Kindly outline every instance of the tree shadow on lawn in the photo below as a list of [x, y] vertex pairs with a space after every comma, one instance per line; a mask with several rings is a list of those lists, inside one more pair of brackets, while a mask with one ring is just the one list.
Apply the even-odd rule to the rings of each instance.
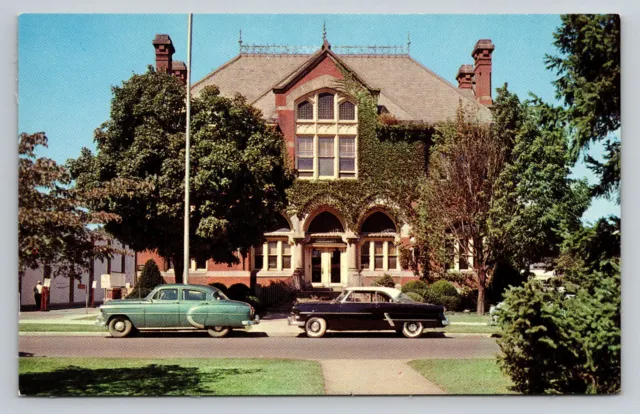
[[161, 365], [151, 364], [143, 367], [100, 369], [88, 369], [76, 366], [72, 366], [48, 372], [19, 374], [19, 389], [22, 396], [146, 396], [215, 395], [215, 391], [209, 388], [211, 384], [222, 380], [229, 376], [251, 374], [262, 371], [261, 369], [213, 369], [203, 373], [196, 367], [182, 367], [178, 365]]

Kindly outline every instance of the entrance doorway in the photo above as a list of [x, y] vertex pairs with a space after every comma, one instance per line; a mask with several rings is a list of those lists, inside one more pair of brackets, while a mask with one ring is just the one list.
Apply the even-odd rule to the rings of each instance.
[[307, 280], [310, 280], [313, 287], [324, 287], [341, 286], [343, 282], [343, 275], [346, 275], [344, 269], [346, 257], [344, 247], [327, 247], [311, 246], [306, 251], [305, 257], [306, 265]]

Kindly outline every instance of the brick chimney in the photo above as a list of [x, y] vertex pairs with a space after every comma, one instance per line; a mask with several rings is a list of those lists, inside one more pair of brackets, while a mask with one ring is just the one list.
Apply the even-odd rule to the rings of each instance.
[[463, 64], [465, 65], [461, 65], [456, 76], [458, 83], [458, 89], [473, 89], [474, 71], [473, 65]]
[[474, 70], [475, 91], [476, 99], [478, 102], [484, 105], [492, 105], [492, 98], [491, 93], [492, 91], [491, 82], [492, 60], [491, 55], [495, 47], [490, 39], [479, 39], [473, 50], [472, 55], [475, 63]]
[[152, 43], [154, 45], [156, 57], [156, 71], [172, 74], [172, 56], [175, 52], [175, 50], [170, 37], [168, 34], [156, 34], [156, 35]]
[[183, 85], [186, 85], [187, 79], [187, 68], [184, 62], [180, 61], [175, 61], [172, 65], [172, 74], [176, 77], [181, 81]]

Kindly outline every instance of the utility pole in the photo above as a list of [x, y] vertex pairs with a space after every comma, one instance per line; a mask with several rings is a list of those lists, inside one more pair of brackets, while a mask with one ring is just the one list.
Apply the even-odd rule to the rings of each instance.
[[184, 225], [184, 232], [183, 283], [188, 285], [188, 277], [190, 264], [189, 243], [189, 226], [190, 206], [189, 195], [190, 189], [189, 185], [190, 175], [190, 147], [191, 95], [190, 83], [191, 75], [191, 52], [192, 30], [192, 13], [188, 13], [188, 20], [187, 55], [186, 100], [186, 143], [185, 166], [185, 182]]

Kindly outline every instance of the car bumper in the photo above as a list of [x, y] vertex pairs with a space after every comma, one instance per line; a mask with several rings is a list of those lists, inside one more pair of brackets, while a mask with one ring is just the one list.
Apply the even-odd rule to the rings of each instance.
[[446, 317], [440, 322], [442, 322], [442, 326], [446, 326], [450, 325], [450, 321], [449, 321], [448, 317], [444, 316]]
[[306, 322], [293, 319], [291, 316], [288, 316], [287, 321], [288, 321], [288, 325], [293, 326], [303, 327], [306, 324], [304, 323]]
[[242, 321], [242, 325], [246, 327], [248, 327], [259, 324], [260, 322], [259, 316], [257, 314], [254, 319], [255, 320]]
[[101, 314], [99, 315], [98, 315], [94, 323], [98, 326], [106, 326], [106, 322]]

